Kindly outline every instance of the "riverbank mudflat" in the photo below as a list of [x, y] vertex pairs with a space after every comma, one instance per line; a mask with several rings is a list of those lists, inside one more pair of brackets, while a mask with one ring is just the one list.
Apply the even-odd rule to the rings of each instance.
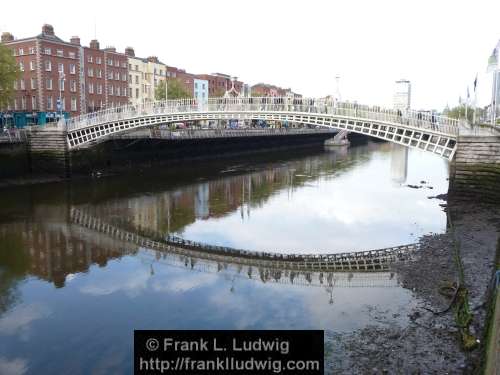
[[[373, 311], [373, 324], [358, 331], [343, 334], [325, 332], [327, 350], [326, 365], [327, 373], [378, 374], [396, 374], [453, 373], [472, 374], [480, 372], [484, 364], [486, 325], [492, 275], [494, 270], [500, 224], [500, 208], [463, 202], [448, 202], [447, 210], [450, 222], [448, 233], [439, 235], [428, 235], [420, 239], [421, 249], [418, 256], [413, 261], [393, 267], [402, 287], [411, 290], [417, 302], [408, 313], [407, 324], [402, 325], [400, 317], [387, 315], [382, 311]], [[464, 337], [464, 309], [468, 309], [466, 337]], [[463, 293], [466, 297], [466, 305], [459, 303]], [[462, 288], [457, 294], [457, 284]]]

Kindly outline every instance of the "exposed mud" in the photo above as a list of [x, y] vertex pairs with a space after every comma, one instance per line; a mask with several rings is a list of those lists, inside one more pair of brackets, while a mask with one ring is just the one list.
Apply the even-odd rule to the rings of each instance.
[[[382, 311], [375, 313], [373, 324], [358, 331], [347, 333], [325, 332], [326, 351], [325, 370], [329, 374], [478, 374], [482, 364], [484, 348], [483, 343], [489, 286], [493, 272], [500, 225], [500, 208], [481, 206], [465, 202], [458, 202], [447, 206], [447, 211], [453, 227], [446, 234], [425, 236], [420, 239], [421, 249], [417, 258], [411, 262], [395, 266], [394, 270], [402, 287], [411, 290], [417, 302], [409, 311], [407, 325]], [[468, 291], [470, 309], [472, 316], [470, 331], [477, 343], [476, 349], [468, 351], [463, 349], [460, 331], [455, 318], [453, 287], [459, 282], [459, 270], [457, 266], [456, 249], [454, 244], [458, 244], [460, 257], [464, 271], [464, 286]], [[430, 198], [442, 199], [446, 197], [437, 196]]]

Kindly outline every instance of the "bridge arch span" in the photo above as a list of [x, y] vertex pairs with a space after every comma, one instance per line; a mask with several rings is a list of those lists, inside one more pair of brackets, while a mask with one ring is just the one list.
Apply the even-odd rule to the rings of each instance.
[[105, 140], [114, 135], [152, 126], [176, 122], [206, 120], [229, 120], [227, 119], [285, 121], [358, 133], [433, 153], [451, 161], [455, 152], [458, 133], [458, 120], [411, 111], [401, 112], [347, 103], [336, 103], [323, 99], [303, 99], [299, 101], [286, 98], [215, 98], [201, 104], [193, 100], [179, 100], [148, 103], [138, 106], [127, 106], [114, 108], [62, 121], [59, 125], [64, 127], [67, 133], [67, 143], [70, 150], [90, 146]]

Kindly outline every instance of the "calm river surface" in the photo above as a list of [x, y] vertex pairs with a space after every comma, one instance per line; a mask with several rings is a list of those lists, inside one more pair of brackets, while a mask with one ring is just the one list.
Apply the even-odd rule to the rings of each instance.
[[[118, 239], [97, 229], [76, 223], [75, 212], [118, 229], [160, 240], [169, 234], [205, 243], [260, 251], [314, 253], [333, 253], [381, 248], [416, 242], [422, 234], [445, 232], [446, 216], [439, 205], [443, 201], [427, 198], [447, 192], [448, 163], [437, 156], [380, 143], [367, 142], [347, 149], [274, 152], [203, 163], [193, 162], [177, 167], [158, 167], [125, 176], [14, 188], [0, 190], [0, 374], [119, 374], [132, 372], [133, 329], [323, 329], [336, 332], [350, 332], [378, 322], [373, 319], [373, 311], [390, 313], [403, 326], [407, 320], [406, 310], [417, 302], [409, 291], [399, 286], [397, 274], [390, 272], [316, 274], [266, 270], [160, 252]], [[417, 190], [407, 184], [423, 186]]]

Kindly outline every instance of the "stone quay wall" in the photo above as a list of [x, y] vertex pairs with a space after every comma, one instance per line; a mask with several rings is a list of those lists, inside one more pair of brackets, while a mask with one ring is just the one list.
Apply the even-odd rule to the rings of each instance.
[[459, 136], [457, 143], [457, 150], [450, 169], [450, 186], [449, 195], [453, 198], [461, 198], [480, 201], [487, 201], [491, 202], [500, 200], [500, 136]]

